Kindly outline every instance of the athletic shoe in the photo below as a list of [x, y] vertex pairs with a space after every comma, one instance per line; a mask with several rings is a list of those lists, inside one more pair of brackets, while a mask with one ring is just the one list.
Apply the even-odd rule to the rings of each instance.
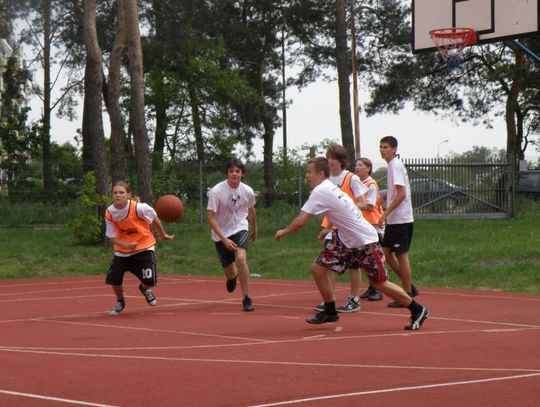
[[415, 297], [419, 295], [420, 293], [416, 287], [411, 282], [411, 293], [408, 294], [412, 297]]
[[359, 298], [362, 299], [368, 299], [368, 298], [372, 291], [373, 288], [370, 284], [363, 294], [361, 294]]
[[417, 314], [411, 315], [410, 321], [411, 321], [410, 325], [405, 326], [404, 329], [407, 330], [418, 330], [422, 326], [423, 322], [427, 319], [430, 314], [429, 308], [423, 307], [421, 311]]
[[234, 291], [237, 285], [237, 276], [236, 276], [232, 279], [227, 279], [226, 282], [226, 289], [229, 293]]
[[318, 304], [313, 307], [314, 310], [318, 312], [322, 312], [326, 309], [325, 308], [324, 302], [322, 302]]
[[121, 312], [122, 312], [125, 307], [125, 303], [122, 301], [118, 301], [114, 306], [107, 311], [107, 314], [112, 316], [117, 315]]
[[346, 304], [342, 306], [337, 308], [338, 313], [339, 312], [348, 313], [355, 312], [359, 311], [361, 308], [360, 304], [353, 297], [349, 297], [347, 302]]
[[147, 302], [150, 306], [154, 306], [157, 304], [157, 300], [155, 296], [151, 290], [150, 289], [146, 289], [141, 285], [139, 285], [139, 289], [140, 291], [144, 296]]
[[324, 323], [335, 322], [339, 320], [339, 315], [336, 313], [335, 315], [331, 315], [327, 313], [324, 311], [320, 312], [319, 312], [315, 315], [306, 319], [306, 322], [312, 324], [320, 324]]
[[379, 301], [383, 299], [383, 294], [374, 288], [372, 288], [372, 290], [368, 297], [367, 296], [368, 301]]
[[244, 311], [249, 312], [254, 311], [254, 307], [252, 299], [248, 296], [245, 296], [243, 300], [242, 299], [243, 307]]

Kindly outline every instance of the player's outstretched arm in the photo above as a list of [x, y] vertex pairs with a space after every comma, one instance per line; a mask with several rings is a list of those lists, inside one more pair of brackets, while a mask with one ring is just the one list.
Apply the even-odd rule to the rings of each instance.
[[166, 233], [160, 220], [157, 216], [152, 223], [159, 235], [161, 240], [172, 240], [176, 237], [175, 236], [174, 234], [170, 235]]
[[275, 236], [274, 235], [275, 240], [280, 241], [283, 237], [300, 229], [304, 227], [308, 223], [312, 216], [312, 215], [306, 212], [301, 211], [300, 213], [286, 228], [276, 231]]

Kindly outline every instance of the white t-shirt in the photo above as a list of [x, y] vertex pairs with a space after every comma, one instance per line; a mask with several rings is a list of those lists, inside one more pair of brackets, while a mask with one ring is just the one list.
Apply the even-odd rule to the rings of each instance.
[[343, 244], [349, 248], [359, 248], [370, 243], [378, 242], [378, 235], [374, 227], [363, 218], [361, 212], [350, 197], [337, 186], [327, 179], [322, 182], [313, 189], [307, 201], [303, 206], [301, 210], [312, 215], [316, 215], [325, 214], [332, 225], [336, 226], [339, 237]]
[[[241, 182], [237, 188], [233, 188], [229, 186], [228, 182], [224, 180], [213, 187], [208, 193], [208, 202], [207, 209], [213, 211], [216, 215], [216, 219], [222, 230], [225, 236], [229, 237], [243, 230], [248, 230], [249, 224], [247, 219], [249, 207], [250, 208], [256, 205], [256, 196], [252, 188]], [[212, 240], [216, 242], [220, 240], [216, 233], [212, 230], [211, 232]]]
[[405, 167], [399, 158], [395, 157], [388, 163], [387, 182], [387, 205], [390, 205], [396, 195], [396, 190], [395, 185], [400, 185], [405, 187], [406, 195], [402, 202], [392, 211], [388, 215], [386, 224], [401, 224], [414, 222], [413, 211], [412, 207], [410, 186], [407, 172]]
[[[136, 206], [137, 213], [138, 217], [145, 220], [148, 224], [152, 224], [157, 215], [154, 209], [150, 205], [143, 203], [138, 202]], [[114, 205], [110, 205], [107, 209], [110, 213], [112, 217], [113, 221], [120, 221], [124, 219], [128, 216], [128, 212], [130, 205], [128, 200], [128, 204], [124, 208], [120, 209], [116, 208]], [[105, 221], [106, 229], [105, 234], [107, 238], [112, 238], [116, 236], [116, 229], [113, 223], [106, 218], [105, 217]], [[115, 251], [115, 255], [121, 257], [129, 257], [134, 253], [127, 253], [119, 252]], [[153, 246], [145, 250], [154, 250], [156, 246]]]
[[[350, 187], [355, 197], [358, 198], [364, 194], [368, 191], [366, 187], [355, 173], [350, 179]], [[341, 173], [335, 176], [332, 175], [328, 178], [331, 182], [338, 186], [342, 185], [346, 176], [350, 172], [344, 168]]]

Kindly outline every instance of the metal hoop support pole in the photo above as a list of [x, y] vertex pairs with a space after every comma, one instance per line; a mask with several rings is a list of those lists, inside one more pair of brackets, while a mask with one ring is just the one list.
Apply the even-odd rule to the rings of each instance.
[[527, 47], [523, 44], [517, 39], [514, 39], [512, 42], [522, 50], [529, 56], [539, 65], [540, 65], [540, 57]]

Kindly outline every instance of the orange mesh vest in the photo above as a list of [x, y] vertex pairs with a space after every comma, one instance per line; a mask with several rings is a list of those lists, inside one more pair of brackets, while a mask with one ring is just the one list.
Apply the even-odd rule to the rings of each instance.
[[137, 202], [130, 199], [128, 213], [125, 219], [114, 221], [110, 212], [107, 209], [105, 213], [106, 218], [114, 224], [116, 229], [117, 234], [116, 237], [121, 240], [127, 242], [136, 242], [137, 244], [136, 249], [128, 249], [118, 245], [114, 245], [114, 250], [123, 253], [133, 253], [148, 249], [156, 244], [156, 240], [150, 229], [149, 225], [145, 220], [138, 217], [136, 208]]
[[[354, 193], [351, 188], [351, 179], [354, 174], [352, 172], [348, 171], [344, 178], [342, 183], [339, 186], [340, 189], [352, 198], [355, 204], [356, 204], [358, 200], [354, 195]], [[326, 229], [329, 225], [329, 222], [326, 216], [324, 216], [322, 220], [321, 226]]]
[[379, 221], [383, 215], [383, 210], [382, 203], [380, 203], [380, 192], [377, 181], [372, 178], [368, 178], [364, 183], [364, 184], [368, 189], [373, 183], [376, 187], [377, 193], [377, 202], [374, 206], [373, 211], [361, 210], [364, 217], [370, 224], [375, 225], [379, 223]]

